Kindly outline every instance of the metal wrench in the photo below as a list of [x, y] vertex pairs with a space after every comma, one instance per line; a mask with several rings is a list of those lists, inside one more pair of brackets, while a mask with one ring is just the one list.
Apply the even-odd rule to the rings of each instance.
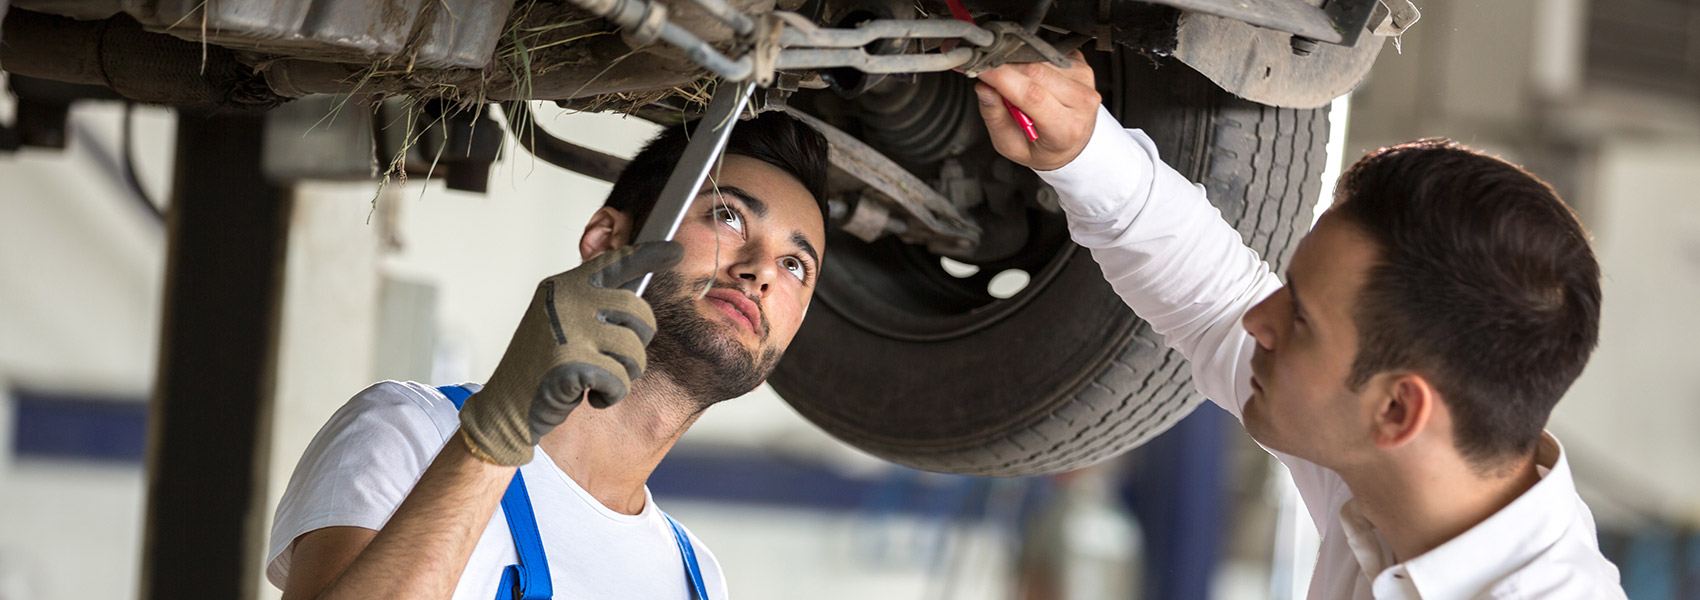
[[[733, 83], [722, 81], [714, 93], [705, 113], [699, 120], [684, 151], [661, 192], [647, 220], [633, 242], [670, 241], [674, 236], [697, 195], [703, 182], [725, 147], [732, 129], [746, 106], [755, 86], [751, 81]], [[648, 273], [640, 280], [624, 287], [642, 297], [654, 274]]]

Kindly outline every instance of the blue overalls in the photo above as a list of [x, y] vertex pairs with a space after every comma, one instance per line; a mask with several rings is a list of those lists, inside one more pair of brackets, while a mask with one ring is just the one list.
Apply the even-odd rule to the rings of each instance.
[[[496, 595], [496, 600], [547, 600], [553, 597], [552, 583], [542, 542], [535, 517], [521, 473], [517, 472], [503, 496], [501, 503], [515, 545], [518, 561], [504, 570]], [[693, 547], [683, 528], [670, 516], [662, 513], [671, 527], [688, 575], [693, 600], [709, 600]], [[450, 399], [458, 410], [472, 393], [461, 386], [441, 386], [436, 388]]]

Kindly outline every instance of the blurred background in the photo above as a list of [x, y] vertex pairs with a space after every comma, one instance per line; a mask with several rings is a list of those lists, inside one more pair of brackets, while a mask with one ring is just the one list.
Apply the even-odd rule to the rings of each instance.
[[[1582, 492], [1598, 518], [1602, 547], [1619, 566], [1631, 599], [1700, 599], [1700, 358], [1693, 349], [1700, 333], [1700, 0], [1423, 0], [1421, 21], [1381, 55], [1365, 84], [1333, 105], [1330, 157], [1345, 163], [1382, 144], [1442, 135], [1521, 163], [1554, 185], [1591, 228], [1606, 277], [1602, 346], [1549, 425], [1566, 447]], [[1280, 466], [1249, 441], [1233, 420], [1209, 404], [1151, 443], [1102, 465], [1051, 477], [988, 479], [919, 472], [866, 456], [818, 432], [766, 388], [709, 410], [657, 472], [651, 486], [658, 500], [713, 548], [738, 598], [1028, 598], [1281, 599], [1303, 597], [1315, 552], [1314, 532]], [[64, 151], [29, 149], [0, 154], [0, 600], [137, 596], [148, 490], [144, 456], [165, 311], [166, 206], [173, 171], [174, 113], [114, 103], [77, 103]], [[508, 146], [483, 195], [450, 191], [439, 181], [302, 183], [290, 193], [281, 285], [269, 430], [262, 433], [265, 508], [247, 517], [263, 532], [297, 458], [324, 420], [352, 394], [382, 378], [445, 383], [482, 380], [493, 368], [536, 281], [577, 264], [577, 236], [609, 186], [554, 168]], [[656, 129], [644, 120], [536, 108], [544, 127], [578, 143], [628, 158]], [[257, 598], [280, 594], [261, 579], [260, 548], [247, 563]], [[293, 118], [320, 119], [335, 107], [297, 102]], [[0, 119], [12, 123], [17, 103], [0, 94]]]

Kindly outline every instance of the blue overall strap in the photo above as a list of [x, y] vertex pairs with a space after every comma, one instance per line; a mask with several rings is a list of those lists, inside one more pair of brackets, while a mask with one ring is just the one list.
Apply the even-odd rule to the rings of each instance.
[[[552, 583], [540, 534], [522, 475], [517, 472], [503, 496], [501, 503], [515, 545], [518, 563], [507, 567], [504, 571], [496, 595], [496, 600], [547, 600], [552, 598]], [[442, 386], [437, 389], [450, 399], [459, 410], [472, 393], [460, 386]]]
[[552, 598], [552, 583], [545, 554], [535, 516], [521, 475], [517, 471], [501, 502], [515, 545], [518, 563], [507, 567], [504, 571], [496, 596], [497, 600], [547, 600]]
[[688, 535], [680, 524], [669, 515], [662, 512], [671, 527], [678, 545], [691, 586], [692, 598], [696, 600], [708, 600], [708, 596], [694, 548], [689, 539]]
[[461, 409], [465, 401], [470, 397], [471, 392], [462, 386], [456, 385], [451, 385], [447, 386], [437, 386], [438, 391], [442, 393], [449, 398], [457, 410]]

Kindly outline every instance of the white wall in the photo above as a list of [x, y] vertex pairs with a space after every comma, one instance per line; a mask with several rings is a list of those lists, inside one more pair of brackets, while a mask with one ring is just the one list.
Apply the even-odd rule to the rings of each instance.
[[[90, 139], [74, 137], [67, 151], [30, 150], [0, 155], [0, 598], [57, 599], [134, 596], [144, 478], [140, 466], [69, 463], [12, 457], [11, 390], [14, 386], [146, 401], [153, 378], [164, 258], [164, 229], [128, 196], [127, 187], [103, 173], [90, 138], [109, 152], [117, 150], [119, 111], [111, 105], [80, 108], [73, 112], [73, 127], [84, 129]], [[170, 119], [160, 111], [144, 110], [138, 117], [138, 164], [155, 197], [163, 192], [163, 171], [169, 155]], [[9, 96], [0, 93], [0, 112], [10, 122]]]
[[1700, 142], [1693, 140], [1625, 139], [1609, 141], [1599, 152], [1589, 225], [1604, 273], [1601, 342], [1585, 373], [1556, 409], [1551, 426], [1578, 465], [1578, 473], [1602, 488], [1596, 502], [1621, 502], [1691, 524], [1700, 524], [1700, 434], [1700, 352], [1700, 218]]

